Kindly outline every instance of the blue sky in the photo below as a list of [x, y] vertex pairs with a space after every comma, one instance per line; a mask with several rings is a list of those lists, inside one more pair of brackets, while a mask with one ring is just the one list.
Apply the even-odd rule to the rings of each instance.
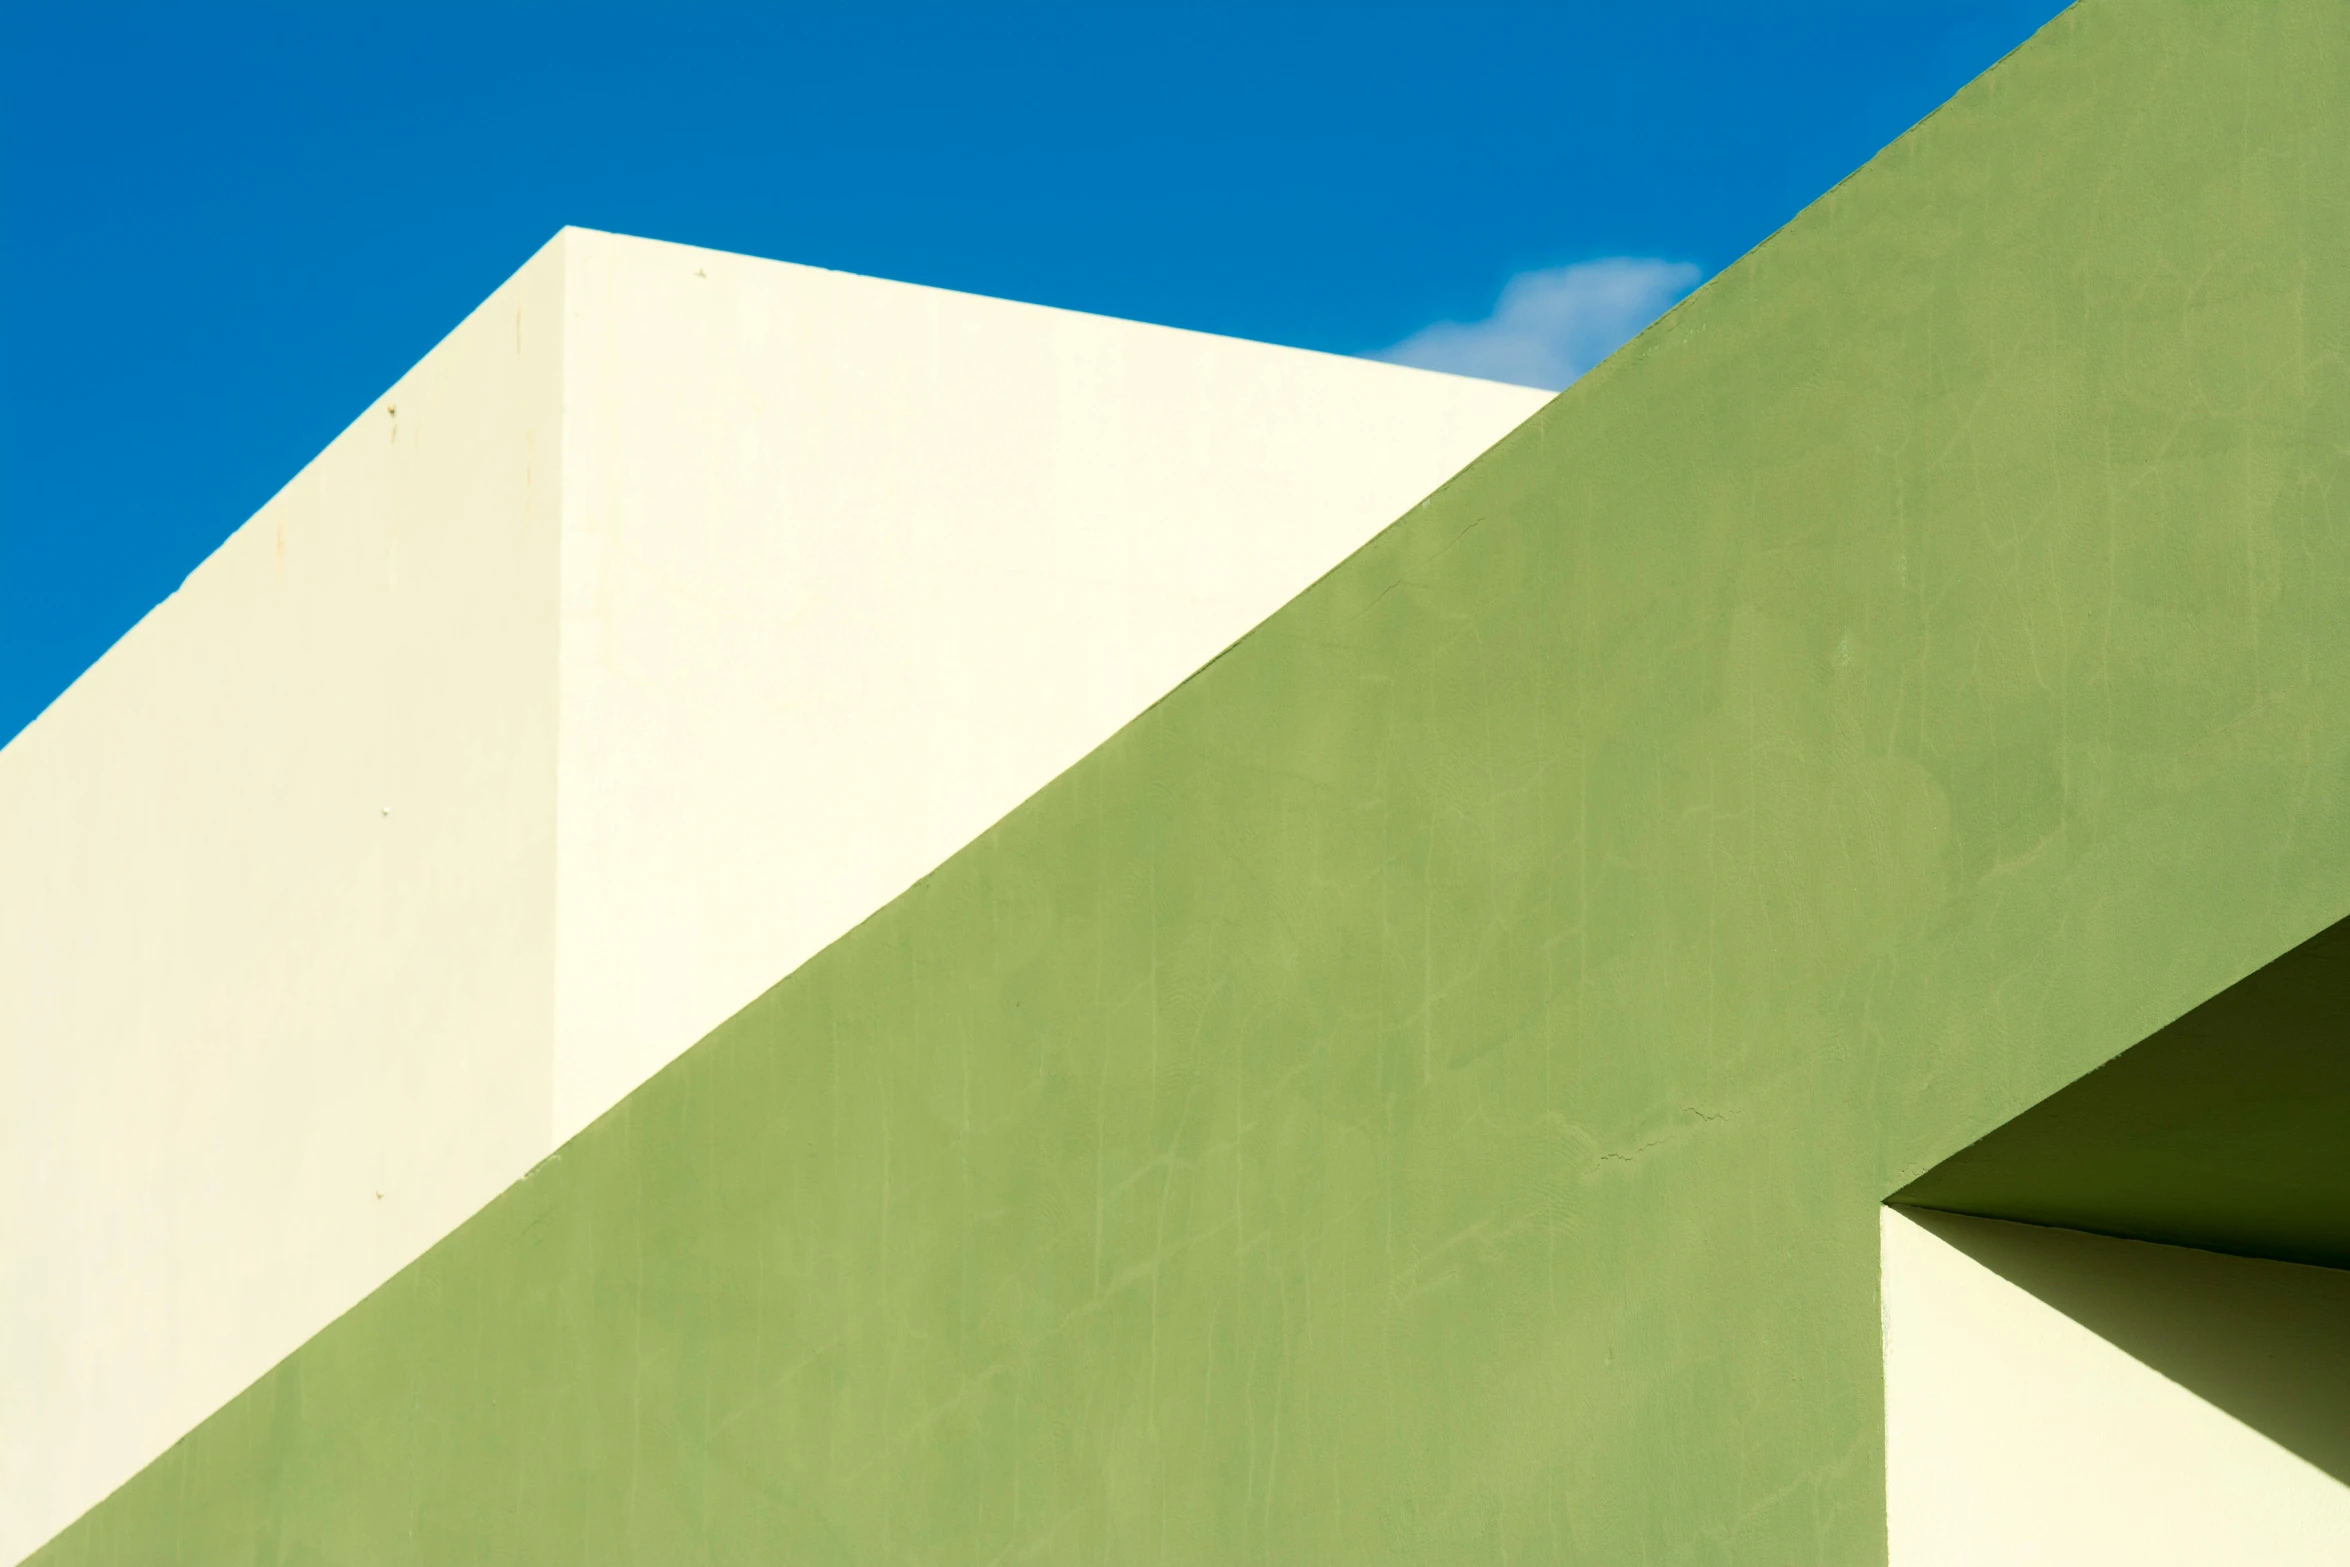
[[985, 6], [434, 5], [31, 6], [7, 0], [0, 38], [0, 738], [11, 736], [561, 224], [574, 223], [1241, 336], [1555, 384], [1764, 237], [2048, 19], [2055, 0], [1607, 6], [1438, 4]]

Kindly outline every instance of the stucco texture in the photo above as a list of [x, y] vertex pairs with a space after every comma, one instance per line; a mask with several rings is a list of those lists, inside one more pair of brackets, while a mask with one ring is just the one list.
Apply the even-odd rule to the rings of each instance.
[[1877, 1206], [1888, 1191], [2350, 911], [2350, 100], [2350, 29], [2332, 2], [2222, 7], [2182, 3], [2078, 7], [975, 844], [736, 1016], [36, 1557], [44, 1562], [704, 1561], [1865, 1562], [1885, 1554]]

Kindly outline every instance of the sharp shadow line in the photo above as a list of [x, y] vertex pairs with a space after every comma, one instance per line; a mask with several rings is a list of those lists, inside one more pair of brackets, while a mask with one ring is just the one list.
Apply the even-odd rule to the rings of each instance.
[[2045, 1226], [1902, 1206], [1902, 1215], [2126, 1353], [2350, 1486], [2350, 1270], [2226, 1254]]

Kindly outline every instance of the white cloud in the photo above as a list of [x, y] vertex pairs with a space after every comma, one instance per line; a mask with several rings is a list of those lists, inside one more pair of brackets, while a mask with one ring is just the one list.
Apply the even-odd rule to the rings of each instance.
[[1553, 390], [1563, 388], [1641, 330], [1699, 283], [1702, 273], [1694, 264], [1621, 256], [1527, 272], [1508, 280], [1490, 317], [1474, 323], [1437, 322], [1371, 357], [1401, 364]]

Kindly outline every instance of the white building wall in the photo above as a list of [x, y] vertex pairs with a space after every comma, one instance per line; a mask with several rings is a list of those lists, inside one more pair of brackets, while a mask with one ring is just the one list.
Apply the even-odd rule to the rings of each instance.
[[373, 407], [0, 754], [0, 1562], [29, 1552], [736, 1008], [920, 876], [1402, 512], [1541, 403], [1538, 392], [567, 230]]
[[[1979, 1219], [1888, 1210], [1882, 1216], [1888, 1523], [1891, 1567], [2338, 1567], [2350, 1559], [2350, 1486], [2127, 1351], [2008, 1276], [2064, 1280], [2068, 1294], [2109, 1303], [2190, 1360], [2285, 1415], [2340, 1420], [2350, 1371], [2350, 1273]], [[2293, 1399], [2324, 1401], [2297, 1412]]]
[[0, 1562], [24, 1556], [546, 1152], [552, 1032], [556, 563], [560, 519], [561, 257], [538, 256], [352, 425], [0, 754]]
[[1537, 391], [699, 250], [574, 231], [568, 236], [570, 433], [566, 446], [555, 1122], [558, 1141], [969, 841], [1427, 494], [1547, 399]]

